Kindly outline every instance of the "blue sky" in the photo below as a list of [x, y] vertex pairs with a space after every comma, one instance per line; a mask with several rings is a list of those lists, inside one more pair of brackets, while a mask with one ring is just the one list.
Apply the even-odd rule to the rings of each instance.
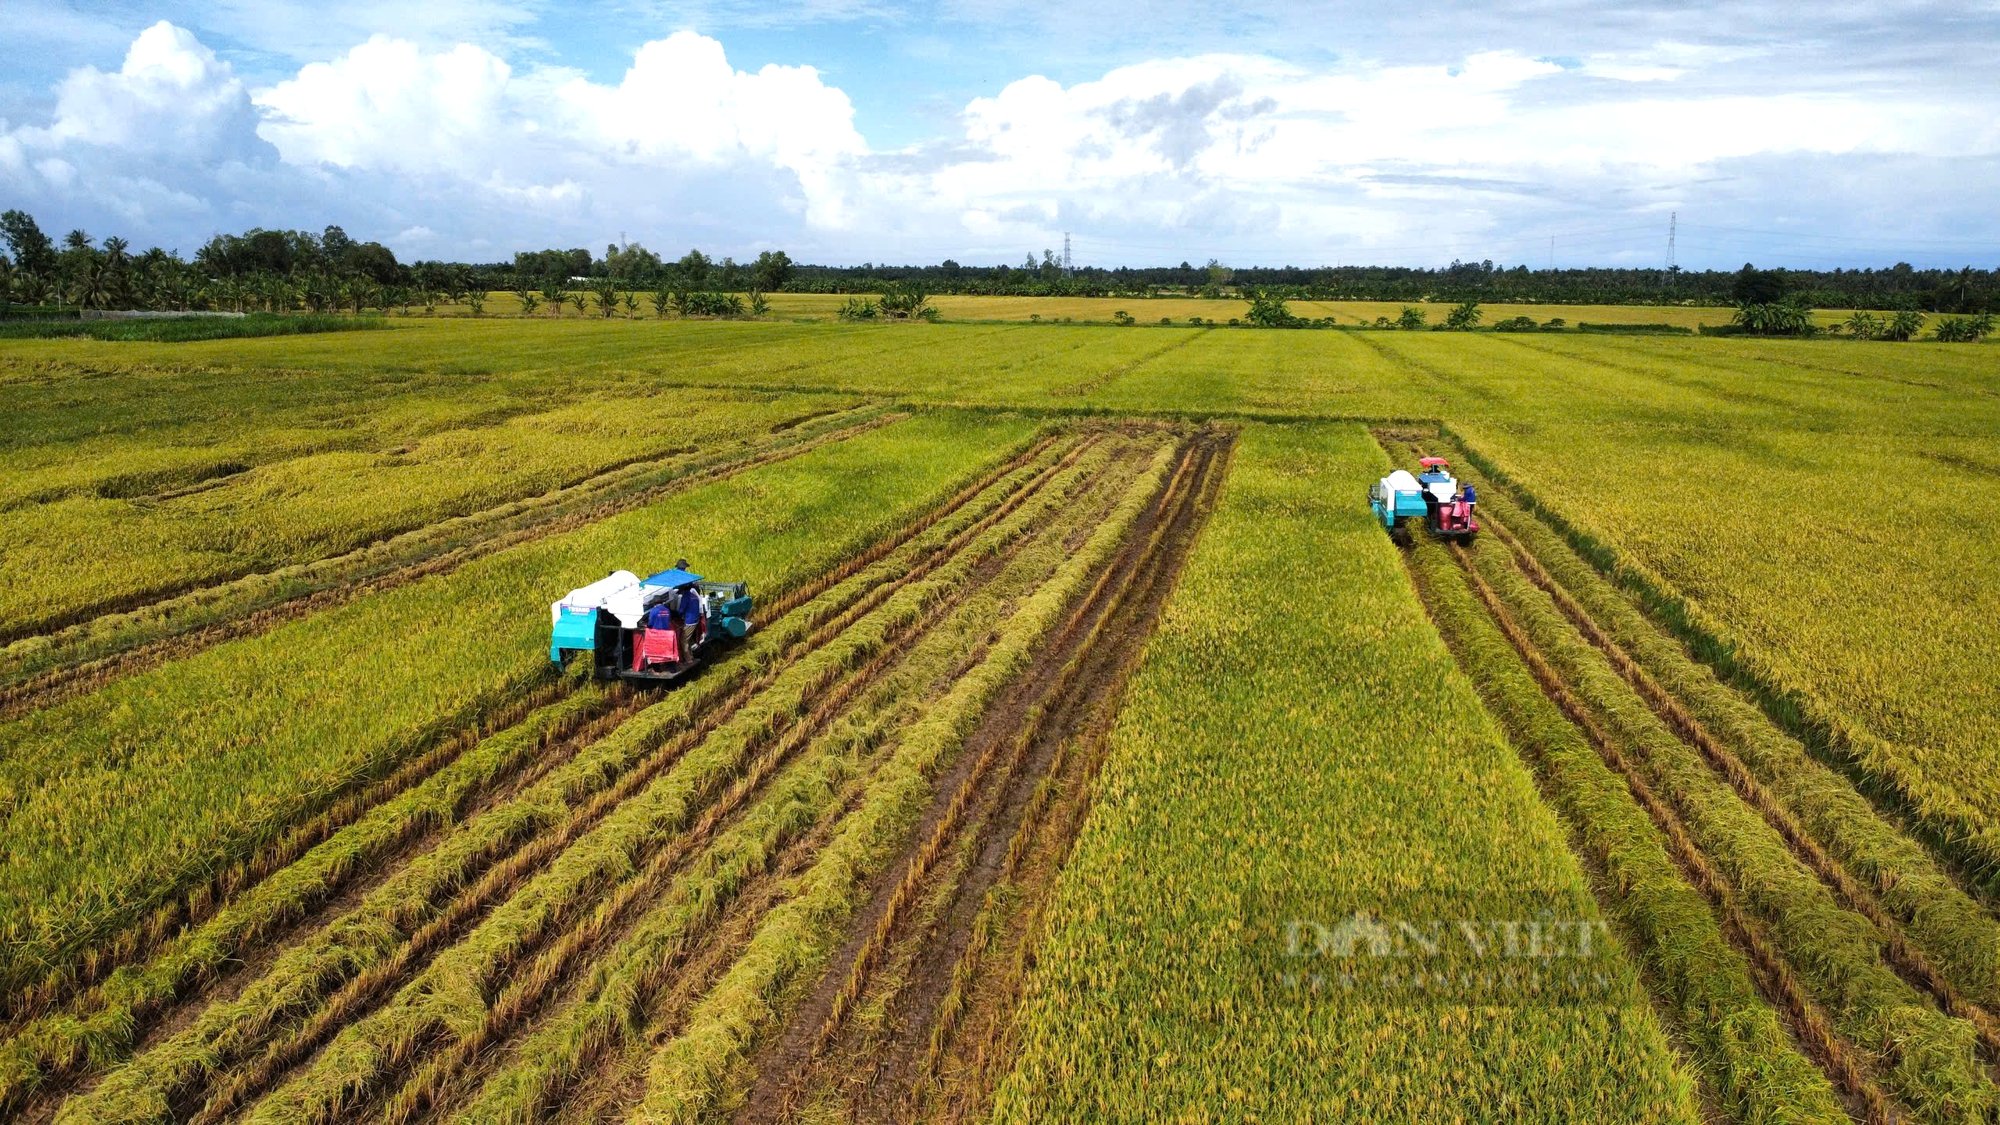
[[139, 4], [11, 0], [0, 64], [0, 205], [25, 207], [56, 232], [76, 228], [189, 250], [218, 230], [336, 223], [412, 257], [503, 259], [518, 249], [638, 241], [674, 255], [691, 246], [742, 258], [776, 246], [808, 261], [1017, 261], [1073, 235], [1079, 262], [1110, 265], [1221, 259], [1234, 264], [1442, 264], [1455, 258], [1565, 265], [1660, 265], [1674, 212], [1683, 266], [2000, 265], [1999, 0], [1952, 4], [1839, 0], [1819, 5], [1532, 2], [1476, 5], [1288, 4], [1266, 11], [1176, 0], [1117, 8], [1044, 0], [945, 0], [925, 7], [866, 0], [596, 4], [261, 0]]

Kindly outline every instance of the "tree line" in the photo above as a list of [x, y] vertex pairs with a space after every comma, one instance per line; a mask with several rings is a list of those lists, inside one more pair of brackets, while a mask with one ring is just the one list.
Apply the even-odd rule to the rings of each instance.
[[[784, 251], [766, 251], [750, 262], [716, 261], [696, 248], [672, 263], [640, 245], [609, 246], [601, 259], [580, 248], [524, 252], [505, 263], [402, 262], [380, 242], [355, 240], [336, 224], [319, 231], [257, 229], [214, 236], [189, 258], [157, 247], [138, 252], [122, 237], [95, 238], [80, 229], [54, 240], [26, 211], [0, 212], [0, 311], [17, 304], [34, 308], [333, 312], [464, 303], [478, 313], [487, 294], [498, 291], [535, 294], [538, 302], [587, 301], [607, 287], [619, 291], [653, 290], [655, 307], [688, 315], [753, 315], [764, 306], [758, 294], [778, 291], [790, 281], [793, 265]], [[747, 290], [751, 300], [729, 297]]]
[[[0, 302], [44, 307], [335, 311], [481, 301], [490, 291], [537, 292], [601, 286], [668, 294], [686, 294], [806, 292], [870, 295], [906, 290], [935, 294], [1146, 298], [1178, 295], [1238, 301], [1259, 293], [1276, 299], [1476, 303], [1757, 306], [1745, 329], [1782, 331], [1797, 321], [1796, 308], [1859, 308], [1973, 315], [2000, 312], [2000, 269], [1919, 270], [1904, 262], [1885, 269], [1691, 271], [1617, 268], [1546, 269], [1457, 261], [1444, 268], [1370, 266], [1231, 268], [1213, 259], [1202, 265], [1064, 269], [1050, 249], [1018, 265], [971, 266], [947, 259], [935, 265], [837, 267], [794, 263], [783, 250], [766, 250], [750, 261], [711, 257], [697, 248], [672, 261], [639, 244], [608, 245], [601, 256], [579, 247], [522, 251], [506, 262], [472, 263], [421, 260], [406, 264], [380, 242], [356, 240], [335, 224], [316, 232], [258, 229], [214, 236], [189, 258], [157, 247], [138, 252], [120, 236], [98, 240], [78, 229], [55, 241], [23, 210], [0, 213]], [[1778, 296], [1745, 296], [1746, 277]]]
[[1047, 249], [1039, 260], [1030, 255], [1020, 266], [969, 267], [948, 259], [935, 266], [895, 266], [867, 263], [857, 267], [799, 266], [789, 290], [869, 294], [894, 284], [915, 284], [940, 294], [1112, 297], [1185, 296], [1235, 300], [1256, 291], [1293, 300], [1461, 303], [1581, 304], [1734, 306], [1741, 303], [1736, 291], [1743, 271], [1778, 275], [1786, 291], [1814, 307], [1908, 309], [1939, 313], [2000, 312], [2000, 269], [1918, 269], [1905, 262], [1883, 269], [1787, 270], [1680, 270], [1620, 268], [1539, 269], [1458, 260], [1442, 268], [1374, 266], [1230, 268], [1213, 259], [1200, 267], [1184, 261], [1175, 267], [1063, 268]]

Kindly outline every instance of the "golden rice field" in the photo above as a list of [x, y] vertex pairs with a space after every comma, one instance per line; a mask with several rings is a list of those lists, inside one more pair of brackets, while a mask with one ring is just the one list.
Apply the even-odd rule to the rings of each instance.
[[[1956, 1122], [2000, 1119], [2000, 516], [1983, 497], [2000, 471], [2000, 350], [1992, 346], [1489, 333], [1275, 332], [1186, 326], [1225, 301], [1148, 300], [1121, 329], [1101, 302], [939, 297], [947, 324], [833, 324], [834, 298], [781, 295], [766, 322], [508, 316], [497, 294], [484, 317], [390, 318], [385, 330], [180, 343], [17, 339], [0, 352], [0, 1119], [30, 1122], [1390, 1121]], [[671, 689], [595, 679], [548, 662], [550, 601], [619, 567], [645, 573], [676, 561], [753, 589], [756, 629]], [[1432, 453], [1479, 489], [1477, 539], [1395, 544], [1366, 507], [1367, 485]], [[1716, 309], [1540, 309], [1538, 319], [1699, 323]]]

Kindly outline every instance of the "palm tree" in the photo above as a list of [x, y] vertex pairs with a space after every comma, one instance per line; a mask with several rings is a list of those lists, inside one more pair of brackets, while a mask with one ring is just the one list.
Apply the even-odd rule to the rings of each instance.
[[536, 310], [539, 304], [539, 297], [531, 291], [523, 290], [516, 294], [520, 301], [522, 309], [524, 315], [532, 315]]
[[71, 283], [70, 300], [79, 309], [100, 309], [106, 303], [108, 275], [102, 260], [92, 258], [79, 263]]
[[1914, 310], [1904, 310], [1896, 312], [1882, 333], [1884, 339], [1895, 341], [1908, 341], [1914, 338], [1921, 330], [1926, 320], [1923, 314]]
[[129, 243], [121, 237], [113, 236], [106, 239], [103, 244], [104, 298], [107, 304], [125, 305], [130, 303]]
[[1884, 331], [1882, 321], [1872, 313], [1864, 311], [1853, 313], [1843, 325], [1854, 338], [1862, 340], [1874, 340]]
[[13, 284], [20, 299], [24, 304], [37, 305], [46, 303], [49, 291], [49, 279], [44, 275], [31, 269], [20, 269]]
[[541, 293], [542, 298], [550, 307], [552, 317], [560, 317], [562, 306], [566, 299], [566, 294], [563, 288], [553, 280], [543, 286]]
[[654, 292], [649, 299], [657, 318], [665, 319], [667, 310], [673, 299], [672, 293], [663, 288]]
[[577, 291], [568, 295], [569, 302], [581, 317], [585, 312], [588, 298], [584, 292]]

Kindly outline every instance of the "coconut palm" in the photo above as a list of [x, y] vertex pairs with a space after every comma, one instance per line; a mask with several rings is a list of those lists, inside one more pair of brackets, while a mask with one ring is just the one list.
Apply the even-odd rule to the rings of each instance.
[[1894, 314], [1883, 331], [1882, 338], [1899, 342], [1912, 340], [1921, 330], [1927, 319], [1922, 313], [1912, 310], [1902, 310]]

